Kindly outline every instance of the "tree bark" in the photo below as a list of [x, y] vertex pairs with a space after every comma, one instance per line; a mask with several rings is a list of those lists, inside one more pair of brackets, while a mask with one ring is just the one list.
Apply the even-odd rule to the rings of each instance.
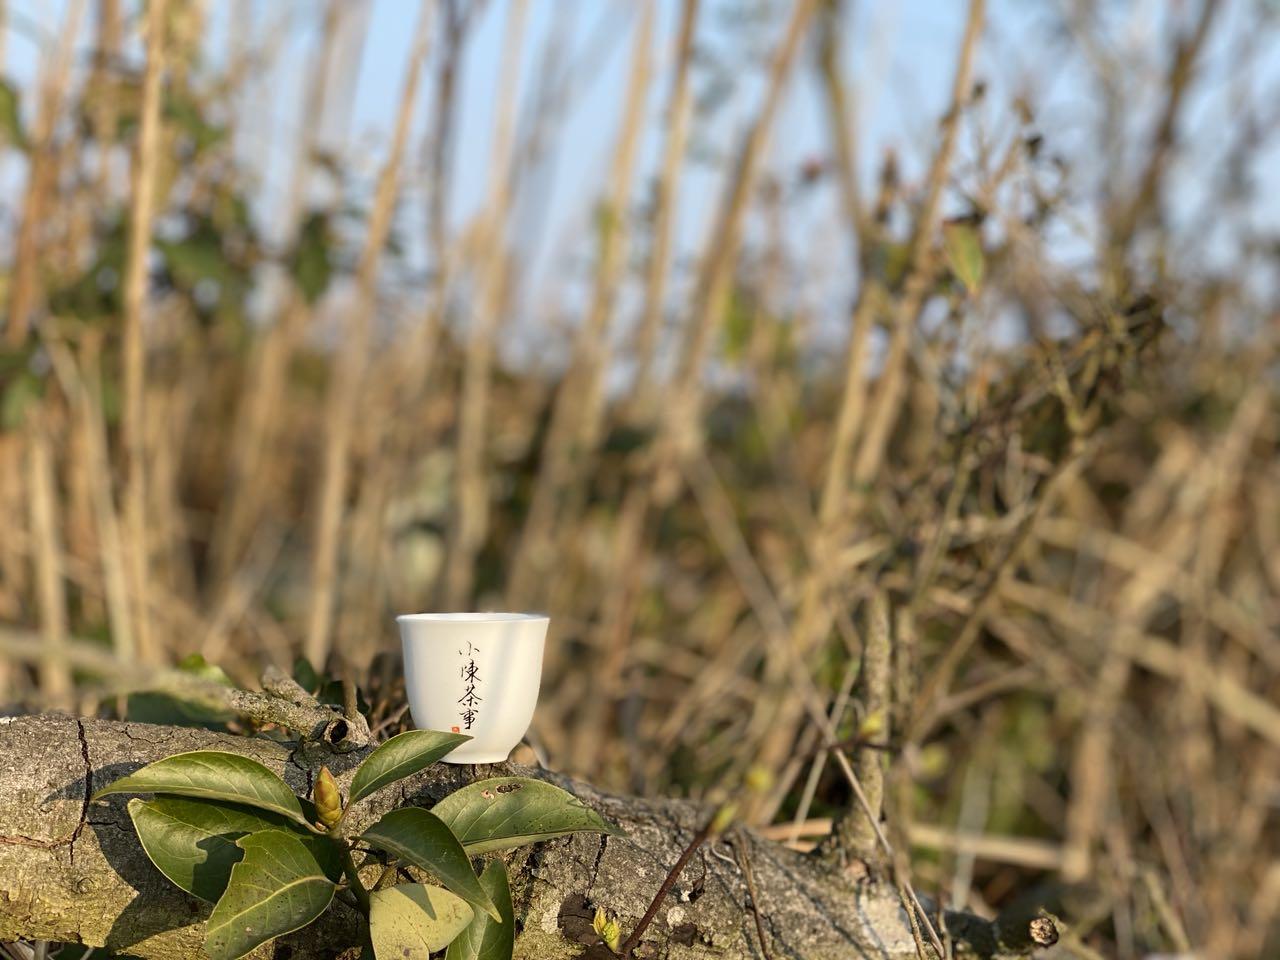
[[[91, 792], [153, 760], [193, 749], [221, 749], [253, 757], [278, 773], [300, 794], [308, 795], [314, 768], [326, 763], [344, 790], [367, 750], [338, 754], [317, 746], [238, 737], [201, 730], [52, 715], [0, 719], [0, 941], [23, 939], [80, 943], [142, 958], [166, 960], [201, 956], [207, 905], [177, 890], [154, 868], [141, 849], [121, 795], [90, 802]], [[698, 850], [650, 926], [635, 956], [673, 959], [762, 957], [754, 910], [758, 910], [771, 958], [916, 960], [916, 947], [896, 890], [735, 829]], [[505, 854], [512, 877], [518, 929], [516, 957], [547, 960], [580, 956], [589, 938], [590, 915], [598, 905], [629, 933], [707, 813], [691, 803], [610, 796], [549, 772], [507, 764], [479, 767], [438, 764], [362, 801], [350, 814], [358, 828], [398, 805], [429, 805], [475, 777], [514, 774], [544, 778], [569, 790], [624, 829], [626, 837], [576, 835]], [[261, 948], [252, 956], [284, 958], [356, 956], [361, 935], [359, 916], [337, 900], [317, 924]], [[947, 914], [946, 925], [958, 942], [956, 957], [990, 959], [1025, 955], [1032, 947], [1026, 915], [1003, 925], [967, 915]], [[754, 907], [740, 864], [745, 857], [755, 882]], [[370, 883], [379, 870], [369, 865]]]

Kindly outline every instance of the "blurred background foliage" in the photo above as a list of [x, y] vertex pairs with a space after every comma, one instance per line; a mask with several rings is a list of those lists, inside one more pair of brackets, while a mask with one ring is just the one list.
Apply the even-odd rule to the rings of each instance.
[[[566, 97], [593, 77], [560, 69], [556, 30], [538, 43], [525, 18], [545, 0], [393, 0], [411, 42], [391, 133], [376, 143], [321, 141], [352, 80], [335, 51], [362, 47], [366, 3], [289, 3], [288, 27], [309, 30], [292, 126], [280, 133], [292, 170], [271, 189], [246, 129], [261, 131], [281, 26], [271, 5], [166, 0], [151, 32], [147, 10], [126, 0], [53, 3], [34, 81], [0, 83], [0, 147], [5, 181], [0, 388], [0, 698], [13, 710], [68, 709], [154, 722], [237, 723], [145, 688], [167, 669], [251, 687], [263, 665], [294, 667], [303, 685], [339, 703], [338, 678], [354, 678], [381, 734], [405, 724], [393, 614], [421, 609], [541, 609], [553, 616], [541, 705], [524, 755], [616, 790], [710, 799], [762, 763], [776, 783], [746, 817], [781, 840], [809, 849], [851, 801], [808, 710], [827, 711], [840, 737], [873, 744], [889, 763], [886, 818], [911, 847], [918, 888], [985, 913], [1047, 883], [1061, 889], [1072, 928], [1059, 955], [1257, 957], [1280, 955], [1280, 460], [1278, 420], [1277, 6], [1257, 0], [1046, 3], [1017, 35], [1026, 74], [999, 72], [1001, 22], [1027, 10], [976, 3], [920, 75], [951, 100], [911, 120], [922, 135], [869, 156], [857, 112], [881, 37], [854, 1], [601, 3], [622, 70], [592, 143], [564, 142]], [[463, 217], [450, 207], [457, 169], [461, 63], [482, 28], [505, 38], [480, 69], [497, 76], [481, 201]], [[556, 154], [590, 149], [606, 159], [596, 180], [577, 184], [563, 260], [539, 272], [527, 244]], [[868, 716], [859, 671], [873, 596], [890, 603], [894, 670], [891, 708]], [[783, 148], [796, 110], [823, 132], [823, 150], [799, 160]], [[914, 2], [900, 13], [910, 27], [960, 5]], [[211, 49], [210, 22], [230, 17], [225, 49]], [[21, 4], [1, 4], [10, 34], [22, 28]], [[1055, 70], [1071, 75], [1071, 96], [1051, 92]]]

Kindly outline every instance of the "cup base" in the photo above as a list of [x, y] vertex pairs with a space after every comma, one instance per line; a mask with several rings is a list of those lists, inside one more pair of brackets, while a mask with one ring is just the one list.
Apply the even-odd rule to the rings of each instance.
[[510, 751], [500, 753], [470, 754], [459, 756], [458, 751], [454, 752], [442, 758], [442, 762], [458, 765], [494, 764], [504, 762], [509, 759]]

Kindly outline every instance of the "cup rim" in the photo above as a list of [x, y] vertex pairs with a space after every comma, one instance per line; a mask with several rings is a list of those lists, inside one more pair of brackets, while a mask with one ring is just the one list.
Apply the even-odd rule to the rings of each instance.
[[426, 613], [401, 614], [395, 618], [397, 623], [431, 622], [444, 623], [491, 623], [549, 621], [548, 614], [525, 612], [434, 612]]

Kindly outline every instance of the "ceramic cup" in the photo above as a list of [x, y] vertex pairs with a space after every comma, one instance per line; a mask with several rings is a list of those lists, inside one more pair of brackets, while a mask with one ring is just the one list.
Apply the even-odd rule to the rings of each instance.
[[530, 725], [539, 691], [544, 644], [550, 618], [539, 614], [513, 613], [424, 613], [397, 616], [403, 646], [405, 683], [411, 713], [416, 728], [463, 733], [473, 737], [444, 758], [449, 763], [496, 763], [507, 759]]

